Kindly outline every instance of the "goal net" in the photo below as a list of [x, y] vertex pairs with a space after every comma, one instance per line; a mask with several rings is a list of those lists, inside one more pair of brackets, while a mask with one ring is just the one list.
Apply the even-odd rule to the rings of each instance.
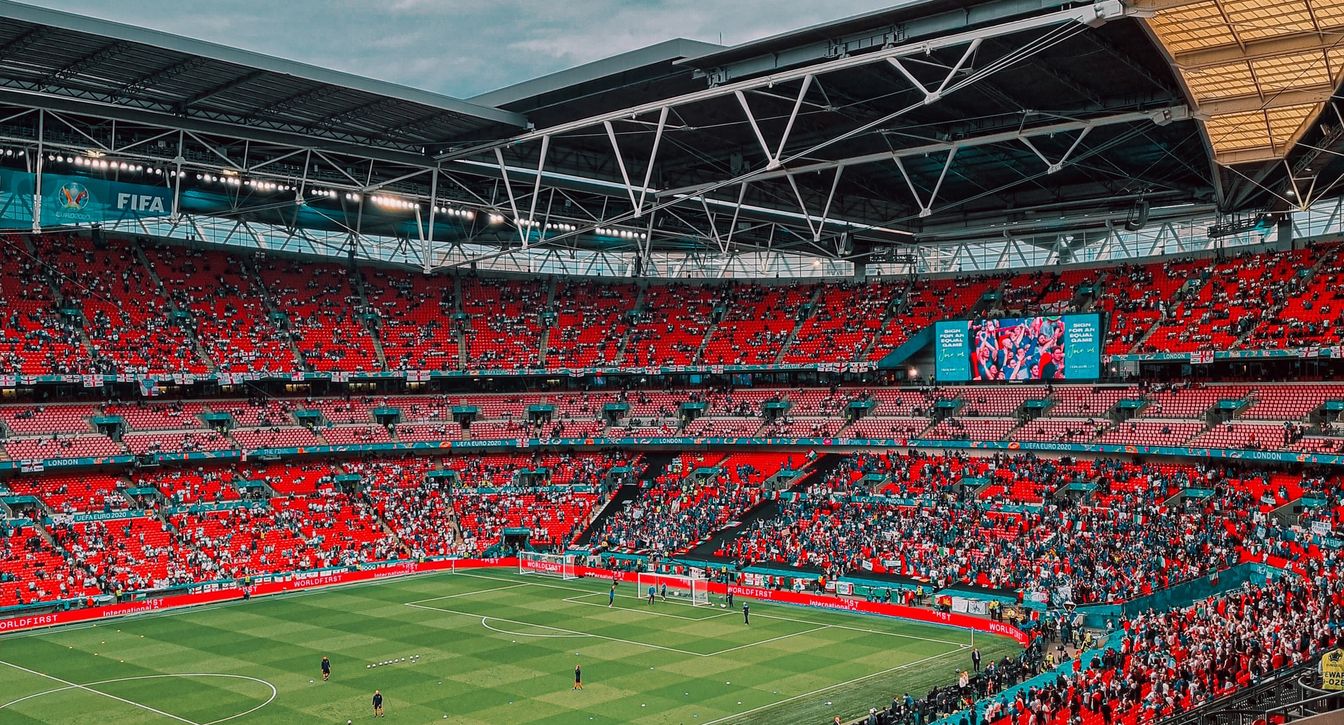
[[566, 580], [576, 579], [574, 557], [570, 555], [560, 554], [550, 554], [535, 552], [519, 552], [519, 574], [538, 574], [559, 577]]
[[667, 600], [683, 602], [695, 605], [710, 605], [707, 580], [683, 575], [646, 573], [641, 571], [637, 576], [635, 595], [646, 599], [650, 587], [654, 588], [656, 600], [661, 601], [665, 596]]

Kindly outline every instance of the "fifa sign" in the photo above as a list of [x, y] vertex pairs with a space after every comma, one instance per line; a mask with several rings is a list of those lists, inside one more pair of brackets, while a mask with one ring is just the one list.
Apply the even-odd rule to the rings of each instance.
[[162, 186], [125, 182], [113, 178], [42, 173], [40, 187], [35, 174], [0, 168], [0, 229], [32, 228], [35, 222], [44, 227], [98, 224], [169, 215], [172, 210], [172, 189]]

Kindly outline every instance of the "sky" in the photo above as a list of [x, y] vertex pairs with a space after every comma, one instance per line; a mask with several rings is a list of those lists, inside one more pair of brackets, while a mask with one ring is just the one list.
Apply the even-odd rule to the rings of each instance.
[[729, 45], [899, 4], [901, 0], [538, 0], [187, 0], [23, 0], [30, 4], [155, 29], [464, 98], [539, 76], [676, 37]]

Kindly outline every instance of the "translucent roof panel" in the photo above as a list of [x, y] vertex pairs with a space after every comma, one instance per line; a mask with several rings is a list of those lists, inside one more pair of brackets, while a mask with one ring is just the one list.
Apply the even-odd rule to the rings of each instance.
[[[1203, 0], [1158, 10], [1146, 21], [1172, 58], [1194, 102], [1218, 162], [1228, 164], [1273, 160], [1286, 155], [1344, 78], [1344, 47], [1337, 47], [1337, 29], [1344, 26], [1344, 3], [1339, 0]], [[1324, 34], [1330, 28], [1336, 35]]]

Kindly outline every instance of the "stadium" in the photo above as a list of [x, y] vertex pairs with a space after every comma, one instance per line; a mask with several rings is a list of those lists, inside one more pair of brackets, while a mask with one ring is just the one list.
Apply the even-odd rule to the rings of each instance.
[[1344, 706], [1344, 123], [1344, 3], [1334, 0], [918, 0], [734, 45], [654, 37], [642, 48], [463, 99], [172, 34], [0, 0], [0, 723], [349, 723], [375, 717], [403, 723], [841, 723], [852, 725], [1324, 724]]

